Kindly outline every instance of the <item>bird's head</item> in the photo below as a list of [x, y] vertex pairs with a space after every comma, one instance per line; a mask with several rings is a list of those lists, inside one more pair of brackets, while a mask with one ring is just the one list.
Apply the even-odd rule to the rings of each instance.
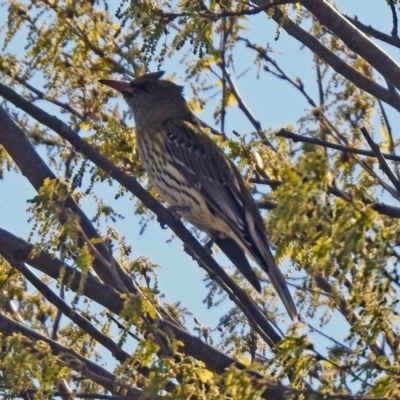
[[120, 92], [131, 109], [135, 119], [136, 124], [141, 124], [145, 125], [150, 122], [154, 123], [161, 122], [171, 118], [185, 117], [182, 113], [190, 112], [186, 102], [182, 94], [183, 87], [166, 80], [160, 79], [165, 71], [157, 71], [159, 72], [150, 73], [139, 77], [130, 82], [109, 80], [100, 80], [99, 82], [108, 86]]

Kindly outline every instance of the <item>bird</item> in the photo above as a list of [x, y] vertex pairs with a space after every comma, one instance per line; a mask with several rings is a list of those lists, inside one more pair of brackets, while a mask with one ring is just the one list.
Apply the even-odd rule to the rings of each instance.
[[131, 81], [101, 80], [99, 82], [121, 93], [132, 113], [135, 121], [137, 147], [140, 159], [153, 185], [163, 199], [178, 215], [209, 235], [214, 242], [224, 251], [250, 283], [260, 292], [261, 287], [257, 276], [247, 260], [245, 253], [251, 258], [265, 271], [292, 320], [297, 320], [297, 310], [282, 273], [277, 265], [269, 245], [265, 225], [250, 191], [238, 169], [222, 150], [202, 129], [200, 121], [193, 113], [183, 95], [183, 87], [162, 78], [164, 71], [158, 71], [139, 76]]

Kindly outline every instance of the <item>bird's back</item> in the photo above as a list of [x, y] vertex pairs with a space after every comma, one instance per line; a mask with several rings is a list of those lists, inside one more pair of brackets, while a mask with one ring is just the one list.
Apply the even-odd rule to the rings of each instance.
[[177, 210], [179, 214], [200, 229], [210, 233], [217, 231], [225, 231], [229, 229], [227, 225], [210, 207], [204, 196], [201, 192], [200, 184], [187, 179], [182, 170], [173, 160], [171, 156], [166, 149], [165, 145], [166, 137], [164, 132], [160, 130], [157, 134], [151, 136], [144, 132], [138, 132], [137, 137], [137, 145], [140, 157], [144, 168], [148, 174], [153, 185], [164, 201]]

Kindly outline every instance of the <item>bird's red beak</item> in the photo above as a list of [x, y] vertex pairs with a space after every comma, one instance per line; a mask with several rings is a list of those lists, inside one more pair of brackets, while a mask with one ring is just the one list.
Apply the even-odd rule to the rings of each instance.
[[99, 80], [98, 82], [100, 83], [108, 86], [119, 92], [124, 93], [122, 92], [131, 93], [133, 92], [133, 88], [131, 86], [129, 82], [124, 81], [104, 80]]

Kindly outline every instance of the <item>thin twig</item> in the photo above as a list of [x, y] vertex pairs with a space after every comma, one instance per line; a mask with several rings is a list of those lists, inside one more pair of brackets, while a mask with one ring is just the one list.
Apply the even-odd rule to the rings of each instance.
[[213, 135], [222, 136], [227, 139], [226, 135], [223, 133], [217, 130], [208, 124], [204, 121], [197, 117], [198, 120], [203, 128], [209, 129], [210, 131]]
[[[385, 109], [381, 100], [378, 99], [378, 103], [383, 119], [384, 124], [386, 128], [387, 133], [389, 137], [389, 150], [391, 154], [395, 154], [395, 146], [393, 137], [393, 133], [391, 125]], [[399, 163], [395, 162], [394, 164], [395, 168], [395, 172], [398, 179], [400, 179]], [[385, 153], [382, 153], [385, 158]], [[393, 160], [396, 161], [398, 160]]]
[[276, 61], [269, 57], [267, 53], [267, 49], [263, 48], [252, 43], [246, 38], [239, 37], [239, 40], [244, 41], [247, 47], [257, 52], [259, 57], [265, 61], [270, 63], [279, 72], [277, 73], [271, 70], [266, 66], [264, 66], [264, 70], [272, 74], [278, 78], [284, 80], [288, 82], [301, 92], [306, 98], [308, 102], [311, 106], [316, 108], [318, 106], [315, 102], [307, 93], [304, 89], [304, 86], [301, 81], [296, 82], [291, 79], [283, 70]]
[[378, 159], [380, 168], [386, 175], [392, 183], [400, 196], [400, 181], [396, 177], [391, 169], [387, 163], [380, 149], [379, 145], [374, 142], [365, 127], [363, 127], [360, 129], [369, 145], [371, 149], [376, 155]]
[[261, 178], [257, 177], [251, 177], [253, 178], [249, 178], [249, 182], [254, 183], [267, 185], [274, 189], [278, 188], [282, 183], [282, 181], [274, 179]]
[[43, 92], [31, 85], [23, 79], [18, 76], [11, 76], [10, 74], [6, 74], [8, 75], [24, 86], [36, 95], [38, 99], [49, 101], [51, 103], [67, 111], [76, 116], [81, 120], [85, 120], [85, 116], [80, 113], [72, 107], [67, 103], [59, 102], [61, 101], [51, 99]]
[[370, 25], [366, 25], [362, 23], [357, 19], [359, 18], [353, 18], [348, 16], [344, 14], [341, 14], [356, 27], [364, 33], [384, 42], [396, 47], [400, 48], [400, 39], [397, 37], [392, 36], [384, 33], [374, 28]]
[[233, 17], [249, 15], [255, 15], [268, 10], [277, 6], [287, 4], [292, 4], [296, 1], [292, 0], [277, 0], [264, 5], [256, 7], [249, 9], [237, 11], [224, 11], [217, 13], [207, 10], [203, 12], [194, 11], [196, 12], [165, 12], [161, 10], [154, 10], [153, 14], [157, 16], [166, 23], [171, 21], [177, 18], [184, 17], [201, 18], [215, 22], [219, 19], [229, 17]]
[[225, 73], [226, 80], [228, 83], [231, 91], [235, 98], [238, 103], [239, 108], [240, 108], [252, 124], [253, 126], [262, 138], [265, 136], [262, 131], [262, 127], [260, 121], [257, 120], [253, 115], [250, 110], [245, 103], [237, 88], [232, 79], [229, 73], [224, 69], [222, 64], [220, 64], [221, 70], [222, 68], [223, 73]]
[[258, 209], [269, 210], [273, 210], [277, 208], [278, 204], [270, 201], [268, 200], [262, 200], [256, 202], [257, 206]]
[[219, 65], [225, 74], [226, 80], [228, 83], [231, 92], [235, 98], [238, 104], [238, 106], [246, 116], [255, 129], [260, 138], [264, 139], [264, 143], [268, 145], [273, 150], [276, 152], [276, 150], [272, 144], [268, 140], [265, 135], [264, 131], [262, 129], [261, 123], [255, 118], [250, 110], [245, 103], [243, 99], [235, 85], [230, 75], [223, 67], [220, 62]]
[[221, 57], [222, 61], [221, 62], [222, 68], [221, 66], [222, 72], [222, 95], [221, 118], [221, 131], [224, 135], [225, 129], [226, 107], [226, 101], [227, 97], [226, 88], [226, 53], [225, 55], [226, 47], [227, 35], [226, 22], [226, 18], [223, 18], [222, 21], [223, 28], [222, 26]]
[[[385, 109], [383, 105], [381, 100], [378, 99], [378, 102], [383, 118], [388, 134], [389, 138], [389, 150], [392, 155], [394, 152], [394, 145], [393, 134], [391, 126]], [[387, 158], [384, 153], [381, 154], [383, 154], [385, 158]]]
[[[120, 330], [125, 331], [126, 331], [126, 327], [120, 322], [119, 322], [117, 318], [112, 315], [112, 314], [108, 312], [107, 314], [107, 318], [108, 318], [115, 323]], [[128, 330], [127, 333], [130, 336], [138, 342], [141, 342], [142, 340], [139, 336], [135, 334]]]
[[[367, 156], [376, 158], [378, 156], [373, 151], [355, 148], [334, 143], [316, 138], [312, 138], [291, 132], [285, 129], [281, 129], [276, 135], [277, 136], [283, 137], [291, 139], [295, 142], [301, 142], [308, 143], [345, 152]], [[381, 153], [384, 158], [390, 160], [396, 161], [400, 161], [400, 156], [395, 155], [387, 153]]]
[[[378, 84], [370, 78], [358, 71], [325, 46], [315, 37], [286, 15], [283, 12], [280, 8], [276, 7], [270, 15], [285, 31], [311, 50], [315, 54], [319, 57], [338, 73], [353, 83], [359, 88], [393, 106], [396, 110], [400, 111], [400, 97], [395, 90], [390, 90]], [[253, 0], [256, 4], [261, 5], [264, 0]], [[332, 21], [337, 21], [337, 18], [333, 18]], [[349, 39], [352, 37], [350, 33]], [[312, 0], [316, 3], [318, 1]], [[338, 35], [341, 37], [344, 35]]]
[[393, 27], [391, 33], [392, 37], [394, 37], [398, 38], [398, 20], [395, 7], [393, 0], [388, 0], [388, 3], [391, 10], [392, 14]]
[[325, 93], [323, 88], [322, 79], [321, 67], [321, 63], [319, 59], [317, 59], [316, 63], [317, 81], [319, 96], [319, 106], [321, 107], [324, 105], [325, 101]]

